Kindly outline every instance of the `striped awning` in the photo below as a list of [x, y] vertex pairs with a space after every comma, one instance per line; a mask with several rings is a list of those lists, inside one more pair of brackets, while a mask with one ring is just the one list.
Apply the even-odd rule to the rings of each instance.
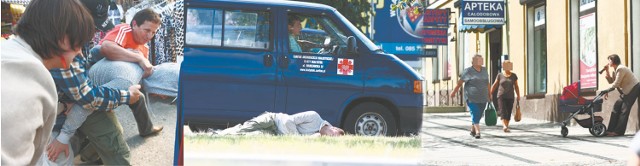
[[26, 5], [24, 6], [28, 5], [31, 0], [1, 0], [1, 2], [9, 3], [11, 4], [15, 4]]
[[493, 28], [498, 29], [502, 28], [502, 25], [462, 25], [459, 27], [459, 31], [461, 32], [474, 33], [476, 32], [483, 33], [488, 30], [493, 29]]

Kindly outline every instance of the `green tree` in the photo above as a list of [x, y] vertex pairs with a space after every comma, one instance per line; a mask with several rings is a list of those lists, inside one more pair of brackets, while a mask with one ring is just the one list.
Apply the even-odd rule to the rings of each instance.
[[370, 18], [372, 14], [370, 0], [297, 0], [295, 1], [311, 2], [315, 3], [324, 4], [335, 8], [353, 24], [357, 27], [361, 28], [370, 26]]
[[397, 9], [402, 10], [403, 10], [406, 8], [416, 7], [413, 10], [414, 13], [417, 14], [423, 13], [426, 9], [425, 7], [427, 6], [425, 1], [423, 0], [398, 0], [393, 2], [390, 7], [391, 11], [396, 11]]

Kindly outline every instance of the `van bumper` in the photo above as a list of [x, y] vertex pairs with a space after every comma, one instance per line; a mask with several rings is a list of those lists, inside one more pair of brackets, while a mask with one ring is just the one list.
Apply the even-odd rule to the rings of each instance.
[[418, 135], [420, 132], [422, 127], [423, 113], [423, 107], [399, 107], [398, 110], [399, 119], [397, 120], [398, 124], [398, 128], [399, 130], [398, 135]]

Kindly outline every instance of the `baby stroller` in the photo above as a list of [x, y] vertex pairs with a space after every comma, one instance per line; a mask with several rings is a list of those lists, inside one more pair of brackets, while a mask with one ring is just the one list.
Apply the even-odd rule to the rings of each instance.
[[[573, 118], [580, 126], [585, 128], [589, 128], [589, 132], [594, 136], [599, 137], [605, 135], [606, 130], [606, 126], [602, 123], [604, 119], [600, 116], [595, 116], [594, 113], [602, 111], [602, 107], [603, 97], [606, 93], [611, 92], [606, 90], [599, 93], [594, 99], [590, 100], [583, 97], [579, 95], [580, 82], [575, 82], [568, 86], [564, 87], [558, 103], [558, 110], [565, 112], [570, 112], [571, 114], [568, 118], [563, 121], [561, 125], [561, 135], [565, 138], [568, 134], [568, 128], [566, 127]], [[589, 115], [589, 118], [582, 119], [578, 119], [575, 115], [585, 115], [583, 114]]]

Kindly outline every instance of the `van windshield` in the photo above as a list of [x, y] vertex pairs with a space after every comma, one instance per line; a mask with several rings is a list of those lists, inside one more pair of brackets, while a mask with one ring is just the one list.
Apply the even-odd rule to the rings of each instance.
[[359, 41], [360, 39], [369, 50], [373, 51], [382, 50], [376, 45], [359, 30], [353, 24], [337, 11], [334, 11], [334, 12], [339, 19], [344, 23], [345, 23], [345, 26], [351, 30], [356, 36]]

